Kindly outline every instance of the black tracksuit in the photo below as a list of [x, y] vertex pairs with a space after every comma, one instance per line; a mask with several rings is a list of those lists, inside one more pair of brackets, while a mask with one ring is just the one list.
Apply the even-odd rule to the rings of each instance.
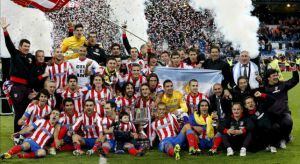
[[297, 71], [293, 71], [293, 77], [290, 79], [286, 81], [282, 82], [278, 82], [277, 84], [273, 85], [266, 85], [265, 88], [265, 93], [275, 98], [275, 102], [273, 103], [271, 107], [268, 108], [268, 113], [269, 113], [272, 124], [278, 124], [276, 125], [280, 127], [280, 138], [288, 141], [289, 139], [289, 135], [291, 132], [293, 126], [293, 122], [291, 117], [291, 113], [288, 106], [288, 91], [299, 83], [299, 75]]
[[11, 57], [10, 64], [10, 79], [14, 84], [12, 88], [11, 87], [10, 97], [12, 98], [14, 110], [15, 111], [14, 124], [14, 132], [18, 132], [19, 131], [21, 127], [17, 125], [17, 121], [21, 118], [26, 109], [27, 106], [29, 102], [28, 97], [30, 90], [28, 87], [29, 83], [29, 78], [31, 74], [30, 70], [31, 70], [32, 66], [35, 61], [35, 57], [31, 54], [30, 53], [25, 55], [23, 53], [16, 49], [8, 33], [9, 32], [4, 32], [5, 42], [7, 48], [9, 52]]
[[99, 44], [97, 44], [93, 46], [92, 45], [88, 45], [87, 48], [87, 55], [86, 57], [96, 61], [99, 65], [104, 66], [105, 66], [106, 62], [107, 56], [104, 50], [104, 49], [101, 48]]
[[30, 86], [30, 88], [32, 88], [37, 92], [38, 92], [42, 89], [44, 88], [44, 83], [46, 79], [47, 78], [43, 78], [42, 75], [45, 71], [47, 65], [45, 64], [47, 63], [35, 63], [31, 69], [31, 74], [29, 78]]
[[202, 66], [204, 69], [221, 70], [223, 75], [224, 79], [222, 82], [222, 84], [223, 88], [227, 88], [228, 85], [229, 83], [232, 88], [235, 84], [233, 78], [232, 72], [230, 67], [229, 64], [224, 61], [220, 59], [218, 59], [214, 61], [210, 59], [206, 59]]
[[[243, 117], [238, 120], [236, 120], [232, 117], [229, 118], [222, 122], [219, 130], [221, 131], [222, 135], [223, 143], [226, 148], [230, 147], [234, 150], [238, 150], [242, 147], [243, 147], [247, 148], [249, 145], [252, 139], [252, 131], [254, 127], [253, 122], [248, 118], [243, 116]], [[239, 135], [228, 135], [226, 131], [230, 129], [237, 130], [242, 130], [243, 132], [243, 134]]]
[[266, 94], [263, 94], [259, 101], [257, 101], [256, 109], [251, 111], [246, 111], [248, 112], [247, 114], [254, 124], [253, 137], [252, 143], [250, 147], [252, 147], [250, 149], [254, 151], [262, 150], [268, 146], [276, 146], [276, 142], [277, 144], [279, 137], [278, 139], [279, 131], [280, 131], [279, 127], [273, 124], [271, 124], [271, 121], [268, 113], [267, 110], [275, 101], [273, 97]]

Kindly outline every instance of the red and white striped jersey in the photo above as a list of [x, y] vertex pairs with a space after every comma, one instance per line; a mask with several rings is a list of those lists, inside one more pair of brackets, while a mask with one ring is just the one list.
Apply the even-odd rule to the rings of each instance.
[[142, 97], [138, 97], [140, 98], [137, 98], [135, 106], [137, 108], [147, 108], [153, 106], [154, 101], [150, 98], [148, 99], [143, 99]]
[[47, 72], [49, 73], [49, 77], [50, 79], [55, 81], [56, 83], [56, 88], [62, 88], [66, 86], [67, 84], [67, 79], [68, 75], [70, 75], [74, 73], [73, 65], [66, 61], [60, 64], [56, 64], [55, 62], [52, 66], [47, 66], [45, 72]]
[[145, 77], [146, 76], [147, 76], [151, 74], [152, 73], [153, 73], [155, 72], [151, 70], [154, 70], [150, 68], [152, 67], [150, 67], [147, 65], [146, 64], [145, 68], [142, 69], [142, 71]]
[[[178, 134], [175, 133], [179, 131], [179, 123], [178, 123], [175, 115], [168, 113], [164, 118], [157, 120], [153, 121], [151, 125], [152, 131], [152, 135], [158, 134], [159, 138], [160, 141], [166, 138], [170, 137], [174, 137]], [[152, 137], [154, 138], [153, 135]]]
[[78, 119], [73, 126], [73, 130], [76, 131], [78, 131], [80, 127], [81, 129], [84, 133], [84, 138], [98, 138], [99, 136], [103, 131], [101, 124], [101, 119], [97, 113], [95, 112], [90, 116], [89, 116], [85, 113], [82, 114]]
[[51, 125], [49, 120], [41, 119], [40, 119], [36, 121], [31, 125], [35, 128], [35, 130], [30, 138], [36, 142], [42, 149], [44, 146], [51, 137], [53, 136], [55, 127]]
[[134, 76], [130, 73], [126, 75], [125, 76], [124, 78], [120, 78], [119, 81], [121, 84], [124, 83], [129, 82], [133, 83], [133, 84], [135, 87], [135, 93], [138, 94], [139, 94], [141, 85], [147, 83], [147, 80], [145, 76], [141, 75], [138, 75], [140, 76], [136, 79], [132, 77]]
[[73, 128], [72, 127], [78, 119], [80, 116], [75, 110], [74, 108], [74, 112], [73, 115], [68, 115], [67, 113], [63, 112], [60, 114], [60, 118], [58, 122], [61, 126], [67, 126], [68, 130], [69, 128]]
[[131, 122], [126, 123], [122, 122], [121, 121], [118, 129], [119, 130], [125, 132], [129, 132], [136, 133], [136, 129], [134, 124]]
[[94, 89], [88, 91], [86, 95], [86, 99], [92, 99], [94, 100], [96, 104], [101, 102], [102, 101], [107, 101], [113, 98], [110, 89], [109, 89], [105, 87], [103, 88], [101, 89], [103, 90], [97, 91]]
[[48, 105], [45, 105], [42, 109], [38, 104], [32, 103], [30, 103], [26, 109], [24, 115], [27, 119], [25, 121], [26, 125], [30, 125], [28, 124], [35, 122], [37, 120], [42, 119], [46, 116], [50, 114], [52, 110]]
[[208, 99], [205, 95], [205, 94], [198, 92], [199, 93], [195, 96], [194, 96], [190, 93], [187, 95], [185, 95], [185, 100], [187, 104], [188, 110], [188, 114], [193, 114], [195, 110], [196, 111], [198, 110], [198, 106], [201, 100], [204, 99], [208, 100]]
[[104, 117], [105, 115], [105, 111], [103, 105], [102, 105], [99, 103], [97, 103], [95, 107], [95, 110], [97, 114], [101, 117]]
[[136, 98], [134, 95], [132, 98], [118, 97], [117, 96], [116, 101], [117, 109], [118, 111], [127, 106], [128, 107], [134, 107], [136, 102]]
[[75, 108], [76, 112], [78, 112], [80, 115], [83, 111], [83, 108], [84, 98], [88, 90], [85, 88], [81, 88], [75, 92], [73, 92], [68, 88], [61, 93], [61, 97], [64, 99], [68, 98], [72, 98], [74, 101]]
[[128, 59], [126, 60], [122, 60], [122, 64], [125, 64], [127, 68], [128, 72], [130, 72], [132, 68], [132, 64], [135, 63], [139, 64], [142, 70], [145, 66], [145, 64], [143, 60], [137, 59], [134, 61], [130, 60], [132, 59]]
[[[106, 116], [107, 117], [102, 117], [100, 122], [102, 126], [103, 129], [109, 129], [114, 122], [115, 121], [111, 118]], [[115, 139], [114, 138], [114, 137], [113, 133], [105, 134], [104, 132], [104, 134], [106, 138], [106, 139], [111, 140]]]

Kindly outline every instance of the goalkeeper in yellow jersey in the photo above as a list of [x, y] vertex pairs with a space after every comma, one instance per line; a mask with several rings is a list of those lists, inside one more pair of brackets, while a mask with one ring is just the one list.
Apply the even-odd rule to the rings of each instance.
[[167, 110], [176, 115], [179, 119], [184, 121], [185, 119], [183, 118], [187, 118], [188, 115], [187, 114], [188, 109], [182, 93], [173, 89], [173, 82], [170, 80], [165, 80], [163, 84], [164, 92], [164, 93], [161, 99], [161, 102], [165, 103], [166, 105]]

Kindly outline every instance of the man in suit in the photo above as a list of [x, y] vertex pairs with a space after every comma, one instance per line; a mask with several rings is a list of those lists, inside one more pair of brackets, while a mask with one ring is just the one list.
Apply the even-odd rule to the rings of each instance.
[[224, 94], [224, 90], [221, 84], [219, 83], [217, 83], [213, 85], [213, 96], [212, 94], [209, 98], [211, 106], [209, 113], [216, 112], [218, 117], [218, 120], [223, 120], [228, 117], [230, 117], [231, 111], [231, 100], [228, 98], [226, 98], [222, 95]]
[[250, 61], [249, 51], [242, 51], [239, 57], [239, 62], [234, 65], [233, 70], [233, 76], [235, 84], [237, 84], [237, 80], [240, 76], [244, 76], [248, 79], [250, 86], [251, 89], [254, 89], [259, 87], [259, 82], [258, 80], [260, 79], [259, 74], [259, 70], [256, 64]]

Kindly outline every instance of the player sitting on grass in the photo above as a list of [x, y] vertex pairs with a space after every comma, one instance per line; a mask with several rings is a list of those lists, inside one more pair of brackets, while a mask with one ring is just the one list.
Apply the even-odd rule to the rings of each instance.
[[[84, 152], [81, 148], [81, 146], [83, 146], [88, 149], [94, 148], [95, 142], [96, 144], [98, 140], [99, 142], [103, 137], [102, 127], [100, 123], [101, 119], [99, 115], [96, 113], [95, 108], [95, 102], [91, 99], [87, 99], [85, 102], [84, 107], [84, 111], [82, 115], [79, 118], [73, 126], [72, 129], [77, 133], [73, 135], [72, 138], [75, 150], [73, 152], [74, 155], [77, 156], [84, 154]], [[81, 129], [83, 133], [83, 137], [78, 134], [79, 129]], [[87, 154], [90, 155], [90, 151], [88, 151]]]
[[[53, 137], [54, 130], [57, 123], [58, 122], [60, 113], [56, 110], [53, 110], [50, 115], [50, 119], [49, 120], [41, 119], [38, 120], [26, 127], [21, 130], [18, 134], [24, 134], [30, 132], [34, 130], [33, 134], [29, 137], [25, 139], [22, 145], [17, 145], [12, 147], [9, 151], [5, 153], [0, 155], [1, 160], [2, 159], [7, 159], [12, 158], [13, 155], [17, 154], [19, 158], [40, 158], [46, 156], [46, 152], [44, 148], [45, 144], [49, 141], [49, 139]], [[20, 153], [22, 151], [27, 151], [24, 154]]]
[[74, 106], [74, 102], [72, 98], [67, 98], [63, 100], [63, 105], [64, 111], [61, 113], [60, 118], [58, 124], [55, 129], [54, 136], [54, 141], [51, 145], [51, 147], [49, 150], [49, 154], [54, 155], [56, 155], [56, 149], [60, 150], [61, 151], [74, 150], [72, 139], [72, 137], [70, 133], [72, 131], [72, 127], [76, 121], [77, 121], [80, 116], [76, 111]]
[[121, 154], [125, 153], [124, 152], [124, 150], [128, 150], [128, 153], [134, 156], [143, 156], [144, 154], [143, 150], [137, 150], [134, 145], [135, 139], [139, 138], [138, 137], [138, 134], [136, 133], [136, 129], [133, 123], [131, 122], [130, 121], [129, 117], [130, 117], [128, 113], [124, 112], [121, 112], [120, 115], [120, 121], [116, 122], [116, 125], [114, 129], [114, 134], [116, 142], [116, 153]]
[[175, 157], [176, 161], [180, 159], [180, 148], [185, 141], [185, 133], [184, 128], [180, 133], [179, 130], [179, 124], [175, 115], [171, 114], [169, 110], [167, 110], [166, 105], [165, 103], [161, 102], [157, 105], [158, 111], [157, 109], [157, 113], [156, 120], [152, 122], [151, 126], [152, 132], [151, 140], [153, 141], [156, 135], [158, 135], [160, 141], [159, 145], [159, 149], [160, 151], [165, 153], [172, 157]]
[[[209, 154], [211, 155], [216, 153], [218, 147], [222, 141], [221, 136], [220, 134], [215, 132], [213, 125], [213, 118], [208, 112], [210, 107], [209, 104], [208, 100], [204, 99], [200, 101], [200, 102], [197, 109], [194, 113], [189, 116], [189, 123], [184, 126], [186, 130], [186, 134], [189, 145], [189, 153], [192, 154], [197, 154], [201, 152], [201, 149], [206, 149], [210, 149]], [[200, 150], [199, 147], [201, 148]]]

